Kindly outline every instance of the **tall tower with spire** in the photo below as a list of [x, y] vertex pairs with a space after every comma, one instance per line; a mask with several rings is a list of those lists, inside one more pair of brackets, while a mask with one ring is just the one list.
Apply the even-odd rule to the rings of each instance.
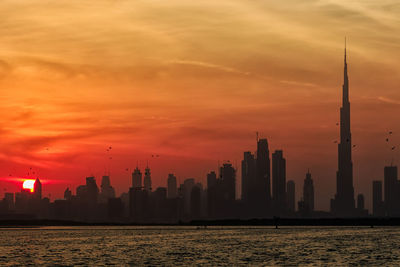
[[354, 215], [355, 203], [354, 198], [353, 175], [352, 152], [352, 145], [350, 123], [350, 112], [349, 89], [346, 48], [346, 44], [345, 42], [344, 61], [344, 81], [342, 89], [342, 106], [340, 109], [340, 142], [338, 145], [338, 160], [337, 183], [336, 182], [337, 191], [335, 197], [331, 203], [331, 211], [338, 216], [350, 216]]

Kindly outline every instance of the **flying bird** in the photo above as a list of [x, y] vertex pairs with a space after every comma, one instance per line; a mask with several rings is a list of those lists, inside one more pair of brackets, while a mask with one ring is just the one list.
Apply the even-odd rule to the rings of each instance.
[[397, 147], [394, 146], [390, 149], [393, 150]]
[[390, 135], [394, 132], [391, 131], [389, 131], [389, 135]]
[[389, 138], [386, 138], [386, 142], [389, 142]]

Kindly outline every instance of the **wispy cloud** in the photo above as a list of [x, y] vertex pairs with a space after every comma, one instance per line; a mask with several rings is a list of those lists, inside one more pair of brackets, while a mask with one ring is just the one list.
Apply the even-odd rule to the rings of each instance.
[[167, 62], [169, 64], [187, 65], [199, 67], [214, 69], [216, 70], [225, 72], [230, 73], [245, 75], [249, 75], [251, 74], [250, 72], [242, 71], [238, 69], [230, 67], [220, 65], [216, 64], [198, 61], [188, 60], [172, 60]]
[[381, 96], [380, 95], [377, 99], [383, 102], [391, 104], [400, 105], [400, 100], [391, 99], [386, 97]]
[[284, 84], [292, 85], [297, 86], [312, 87], [316, 87], [316, 84], [304, 82], [295, 81], [281, 80], [280, 82]]

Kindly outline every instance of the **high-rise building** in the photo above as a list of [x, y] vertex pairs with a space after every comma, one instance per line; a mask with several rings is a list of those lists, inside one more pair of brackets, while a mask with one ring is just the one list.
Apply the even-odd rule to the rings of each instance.
[[346, 48], [345, 47], [344, 64], [344, 81], [342, 89], [342, 106], [340, 109], [340, 142], [338, 145], [338, 165], [336, 189], [337, 189], [335, 197], [331, 202], [331, 211], [338, 216], [354, 216], [355, 202], [354, 198], [353, 175], [352, 152], [352, 145], [350, 123], [350, 112], [349, 89], [349, 84], [347, 66]]
[[364, 210], [364, 195], [362, 194], [358, 194], [357, 199], [357, 209], [360, 210]]
[[34, 188], [33, 197], [40, 200], [41, 198], [42, 200], [42, 185], [38, 177], [35, 181], [34, 186]]
[[269, 148], [267, 139], [260, 139], [257, 143], [256, 175], [257, 179], [257, 187], [260, 191], [256, 193], [260, 195], [259, 201], [265, 202], [269, 202], [271, 198], [271, 192], [270, 165]]
[[104, 203], [108, 203], [108, 199], [113, 198], [115, 198], [115, 191], [110, 182], [110, 177], [108, 176], [103, 176], [102, 179], [100, 197], [100, 202]]
[[286, 192], [287, 198], [287, 211], [290, 213], [294, 213], [295, 211], [295, 182], [291, 180], [290, 179], [287, 183], [287, 194]]
[[211, 172], [207, 174], [207, 214], [209, 218], [216, 218], [218, 215], [218, 205], [221, 204], [219, 200], [220, 199], [220, 195], [218, 193], [217, 176], [215, 171], [211, 171]]
[[314, 188], [313, 181], [311, 177], [311, 173], [308, 171], [306, 175], [306, 177], [304, 181], [303, 192], [304, 210], [306, 214], [309, 214], [313, 212], [314, 210]]
[[90, 205], [94, 205], [97, 204], [99, 190], [96, 183], [95, 177], [87, 177], [86, 180], [86, 186], [87, 200]]
[[149, 166], [148, 168], [147, 166], [145, 170], [144, 183], [144, 190], [149, 191], [147, 192], [151, 192], [152, 188], [151, 174]]
[[272, 155], [272, 186], [273, 190], [274, 214], [286, 213], [286, 161], [283, 157], [283, 150], [276, 150]]
[[236, 171], [230, 163], [224, 163], [220, 170], [222, 192], [225, 201], [235, 201], [236, 197]]
[[207, 188], [208, 188], [216, 186], [217, 182], [217, 176], [215, 171], [211, 171], [211, 172], [207, 174]]
[[250, 152], [244, 152], [244, 158], [242, 161], [242, 194], [241, 199], [246, 202], [251, 201], [249, 200], [253, 197], [254, 199], [254, 193], [256, 189], [257, 191], [256, 174], [256, 161], [253, 154]]
[[191, 218], [195, 219], [199, 219], [201, 216], [201, 195], [202, 191], [199, 185], [195, 185], [192, 189], [191, 191], [190, 198], [190, 212]]
[[382, 197], [382, 181], [373, 181], [373, 188], [372, 192], [373, 198], [373, 215], [376, 216], [384, 216], [383, 195]]
[[167, 187], [167, 198], [169, 199], [173, 199], [177, 198], [178, 194], [177, 193], [177, 181], [176, 177], [172, 174], [168, 174]]
[[191, 194], [192, 190], [195, 185], [195, 179], [193, 178], [187, 178], [189, 179], [185, 179], [183, 185], [183, 192], [184, 212], [186, 215], [190, 215], [191, 196]]
[[384, 196], [386, 215], [389, 216], [394, 216], [397, 212], [398, 214], [398, 208], [399, 204], [397, 202], [398, 195], [399, 191], [398, 188], [398, 181], [397, 166], [386, 166], [384, 169]]
[[137, 166], [132, 174], [132, 188], [142, 188], [142, 174], [138, 167]]

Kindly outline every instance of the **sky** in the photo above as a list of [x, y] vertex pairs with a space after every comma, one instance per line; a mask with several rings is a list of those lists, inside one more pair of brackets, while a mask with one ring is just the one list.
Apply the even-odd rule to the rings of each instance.
[[[95, 175], [99, 185], [102, 175], [109, 174], [118, 194], [128, 191], [131, 181], [130, 174], [137, 164], [142, 170], [148, 164], [152, 171], [153, 187], [165, 186], [168, 173], [176, 174], [180, 182], [190, 177], [205, 183], [207, 173], [228, 160], [238, 168], [238, 190], [240, 186], [240, 163], [244, 151], [256, 151], [256, 132], [269, 141], [270, 150], [283, 149], [287, 164], [287, 180], [295, 180], [297, 200], [301, 197], [304, 176], [309, 167], [314, 179], [317, 209], [327, 210], [336, 190], [337, 150], [339, 112], [343, 77], [344, 38], [347, 37], [352, 128], [355, 193], [365, 194], [367, 207], [371, 207], [372, 180], [382, 180], [384, 165], [398, 164], [399, 151], [389, 149], [400, 144], [400, 126], [398, 122], [400, 107], [400, 15], [400, 4], [395, 0], [374, 1], [370, 0], [217, 0], [188, 1], [184, 0], [57, 0], [2, 0], [0, 4], [0, 138], [0, 191], [19, 191], [23, 178], [41, 177], [44, 194], [54, 199], [62, 197], [66, 187], [73, 189], [84, 182], [86, 176]], [[389, 144], [385, 141], [388, 131], [393, 131]]]

